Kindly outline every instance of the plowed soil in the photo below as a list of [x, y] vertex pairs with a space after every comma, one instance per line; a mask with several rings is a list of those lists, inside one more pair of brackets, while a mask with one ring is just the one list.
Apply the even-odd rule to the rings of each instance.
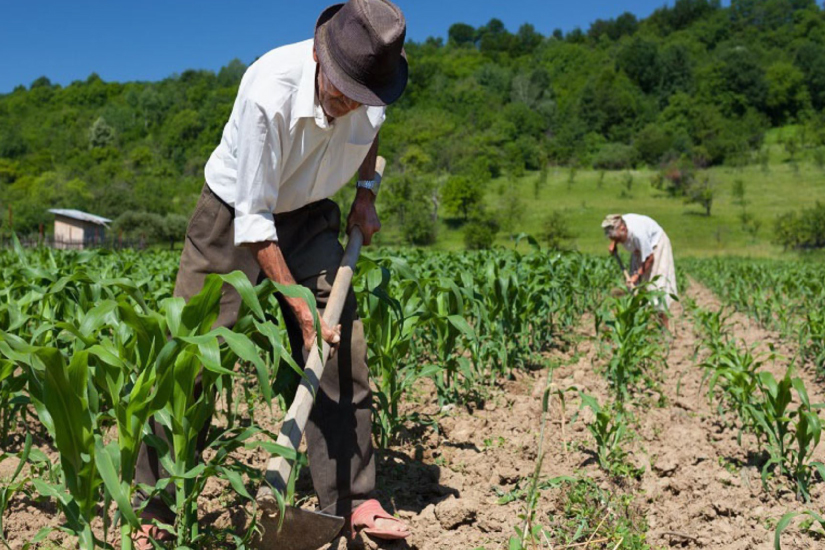
[[[644, 471], [638, 478], [615, 479], [602, 472], [594, 458], [594, 443], [585, 425], [593, 419], [586, 411], [579, 413], [577, 399], [571, 399], [563, 415], [558, 402], [553, 400], [543, 444], [546, 452], [540, 473], [544, 480], [564, 475], [590, 479], [607, 492], [632, 495], [632, 512], [647, 526], [647, 541], [652, 548], [772, 549], [775, 523], [789, 510], [825, 510], [825, 483], [812, 486], [812, 503], [802, 505], [782, 480], [773, 480], [767, 490], [760, 480], [760, 466], [764, 461], [751, 437], [745, 436], [739, 446], [735, 426], [727, 426], [707, 399], [699, 363], [701, 355], [692, 317], [678, 304], [674, 305], [673, 334], [660, 389], [663, 399], [651, 394], [633, 412], [636, 419], [631, 440], [624, 444], [632, 464]], [[549, 355], [548, 362], [557, 366], [548, 377], [548, 369], [520, 373], [490, 391], [484, 400], [470, 405], [438, 407], [433, 386], [422, 383], [404, 405], [406, 410], [433, 419], [433, 425], [410, 426], [401, 443], [378, 453], [379, 498], [387, 509], [408, 522], [414, 534], [406, 541], [378, 544], [363, 537], [348, 547], [425, 550], [503, 548], [523, 523], [524, 498], [498, 505], [500, 496], [526, 485], [537, 464], [542, 395], [548, 383], [559, 389], [576, 387], [606, 403], [610, 395], [600, 371], [610, 355], [595, 336], [592, 319], [584, 318], [569, 350]], [[61, 519], [53, 506], [17, 494], [4, 518], [3, 532], [11, 548], [20, 549], [46, 524], [58, 525]], [[201, 500], [202, 524], [215, 527], [238, 528], [245, 524], [244, 507], [223, 484], [211, 481]], [[795, 346], [739, 314], [732, 316], [735, 336], [767, 352], [771, 345], [781, 357], [763, 367], [781, 378], [796, 352]], [[562, 510], [568, 484], [543, 490], [538, 501], [536, 522], [551, 529]], [[782, 538], [784, 549], [825, 548], [825, 543], [791, 526]], [[715, 310], [721, 305], [714, 295], [695, 282], [684, 294], [703, 309]], [[812, 402], [825, 402], [825, 397], [812, 371], [803, 367], [796, 371], [808, 388]], [[39, 547], [72, 546], [72, 540], [57, 532]], [[265, 468], [266, 454], [249, 451], [244, 458], [256, 468]], [[0, 480], [9, 475], [15, 465], [9, 460], [0, 463]], [[349, 546], [343, 537], [326, 548], [342, 550]], [[594, 539], [586, 548], [609, 548]], [[825, 449], [818, 449], [816, 459], [825, 460]], [[56, 455], [41, 442], [41, 448], [56, 460]], [[300, 485], [309, 495], [309, 484], [305, 478]], [[313, 506], [311, 496], [304, 505]]]

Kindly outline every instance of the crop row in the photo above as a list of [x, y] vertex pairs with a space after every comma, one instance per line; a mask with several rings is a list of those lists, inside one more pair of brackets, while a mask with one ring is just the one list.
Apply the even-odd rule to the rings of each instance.
[[684, 263], [687, 270], [705, 284], [726, 302], [755, 319], [766, 328], [780, 331], [784, 336], [797, 338], [804, 357], [814, 363], [820, 372], [825, 372], [825, 267], [822, 262], [808, 261], [727, 259], [691, 260]]
[[[132, 501], [137, 490], [165, 498], [178, 519], [167, 527], [182, 547], [196, 547], [215, 534], [203, 531], [197, 523], [196, 500], [210, 477], [223, 478], [243, 499], [253, 500], [248, 489], [262, 477], [232, 455], [239, 447], [262, 448], [271, 453], [284, 452], [272, 443], [274, 437], [254, 422], [255, 405], [247, 407], [248, 421], [238, 422], [237, 386], [245, 387], [244, 400], [271, 410], [289, 404], [298, 366], [293, 362], [275, 294], [280, 292], [313, 300], [307, 291], [266, 282], [254, 288], [240, 273], [209, 277], [203, 291], [187, 303], [171, 296], [178, 259], [170, 253], [17, 251], [0, 252], [0, 403], [3, 443], [17, 438], [21, 466], [0, 496], [0, 513], [17, 492], [56, 503], [66, 520], [59, 528], [77, 537], [81, 548], [109, 547], [119, 538], [108, 531], [119, 526], [121, 548], [131, 548], [130, 534], [139, 524], [140, 509]], [[442, 403], [470, 399], [511, 371], [540, 360], [539, 352], [555, 343], [585, 310], [594, 308], [609, 273], [609, 263], [576, 255], [560, 256], [532, 248], [523, 253], [498, 251], [464, 255], [440, 253], [378, 251], [360, 262], [355, 288], [370, 348], [369, 365], [376, 390], [374, 406], [377, 442], [386, 446], [410, 419], [401, 414], [399, 404], [410, 387], [423, 377], [434, 379]], [[151, 488], [134, 482], [135, 462], [141, 441], [155, 447], [169, 476]], [[234, 330], [213, 329], [223, 285], [234, 285], [244, 301]], [[207, 439], [212, 459], [199, 464], [193, 443], [222, 396], [226, 398], [226, 422], [210, 430]], [[51, 465], [31, 443], [33, 435], [46, 437], [61, 460]], [[174, 445], [168, 446], [151, 434], [147, 422], [154, 415]], [[247, 533], [226, 534], [237, 548], [249, 544], [254, 524]], [[46, 528], [28, 544], [35, 544], [50, 533]], [[165, 490], [171, 484], [177, 489], [172, 499]], [[102, 529], [91, 525], [103, 516]], [[109, 504], [118, 511], [110, 518]]]
[[[789, 365], [783, 377], [778, 380], [764, 368], [766, 362], [776, 360], [776, 356], [759, 352], [756, 345], [750, 346], [734, 339], [730, 313], [724, 306], [714, 311], [694, 307], [696, 328], [702, 339], [697, 352], [704, 349], [704, 358], [699, 365], [704, 371], [703, 382], [709, 403], [714, 406], [723, 424], [738, 430], [737, 440], [742, 446], [742, 435], [746, 433], [755, 437], [758, 452], [763, 456], [761, 475], [763, 488], [768, 490], [778, 483], [787, 482], [794, 489], [799, 500], [805, 502], [811, 501], [810, 488], [815, 481], [825, 479], [825, 464], [812, 459], [820, 442], [823, 430], [822, 423], [817, 411], [822, 408], [822, 404], [811, 402], [804, 381], [795, 374], [794, 364]], [[781, 550], [781, 534], [798, 512], [789, 512], [778, 521], [775, 537], [775, 549]], [[803, 512], [824, 526], [825, 522], [814, 512]]]

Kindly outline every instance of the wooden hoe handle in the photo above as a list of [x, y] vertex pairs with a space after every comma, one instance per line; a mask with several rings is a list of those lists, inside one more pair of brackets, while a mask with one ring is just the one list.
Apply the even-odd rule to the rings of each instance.
[[[314, 349], [310, 352], [301, 383], [297, 390], [294, 400], [287, 413], [277, 440], [277, 444], [296, 451], [300, 445], [307, 421], [310, 414], [330, 351], [330, 346], [324, 341], [321, 355]], [[360, 228], [356, 226], [351, 230], [342, 261], [335, 278], [323, 317], [327, 325], [332, 327], [338, 324], [340, 319], [363, 241], [363, 236]], [[269, 485], [281, 492], [285, 491], [293, 465], [292, 462], [280, 456], [273, 456], [269, 461], [265, 477], [265, 482], [258, 491], [257, 500], [265, 499], [273, 494]], [[378, 156], [376, 163], [376, 172], [382, 176], [386, 165], [385, 158]]]

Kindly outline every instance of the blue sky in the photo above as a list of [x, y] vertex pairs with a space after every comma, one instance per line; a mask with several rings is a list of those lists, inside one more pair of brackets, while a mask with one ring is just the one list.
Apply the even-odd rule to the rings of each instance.
[[[5, 0], [2, 5], [3, 21], [0, 37], [0, 93], [7, 93], [20, 84], [28, 85], [37, 77], [45, 75], [53, 82], [65, 85], [95, 72], [107, 81], [158, 80], [190, 68], [217, 70], [235, 57], [248, 63], [272, 48], [311, 37], [317, 15], [334, 0], [150, 0], [125, 2], [120, 0]], [[663, 0], [627, 0], [620, 2], [605, 0], [548, 1], [530, 0], [395, 0], [407, 16], [409, 37], [418, 42], [432, 35], [445, 37], [451, 23], [464, 22], [478, 27], [496, 16], [514, 33], [522, 23], [529, 22], [545, 35], [558, 28], [568, 31], [578, 26], [586, 29], [594, 19], [614, 17], [627, 10], [642, 18], [667, 2]]]

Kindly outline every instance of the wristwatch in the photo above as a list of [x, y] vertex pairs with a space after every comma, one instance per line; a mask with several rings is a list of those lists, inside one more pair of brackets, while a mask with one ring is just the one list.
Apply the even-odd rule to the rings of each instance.
[[377, 196], [381, 182], [381, 175], [377, 172], [372, 180], [358, 180], [356, 184], [356, 188], [362, 188], [370, 190], [373, 194]]

